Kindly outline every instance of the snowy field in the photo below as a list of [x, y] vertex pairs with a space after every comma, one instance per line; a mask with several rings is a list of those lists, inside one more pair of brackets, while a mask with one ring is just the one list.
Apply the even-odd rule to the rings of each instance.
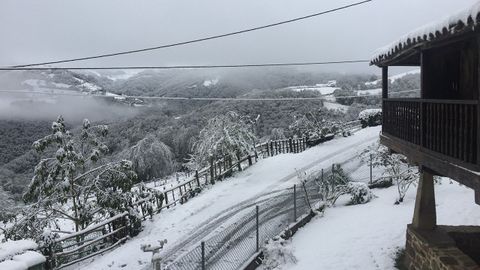
[[315, 170], [331, 166], [332, 162], [339, 163], [352, 159], [362, 150], [376, 141], [381, 127], [362, 129], [351, 137], [339, 138], [309, 149], [299, 154], [285, 154], [261, 160], [250, 168], [237, 174], [233, 177], [218, 183], [186, 203], [161, 212], [150, 221], [145, 222], [145, 228], [139, 235], [113, 251], [86, 261], [79, 265], [74, 265], [68, 269], [143, 269], [150, 267], [151, 253], [145, 253], [140, 250], [140, 245], [150, 243], [154, 244], [163, 239], [167, 239], [168, 243], [162, 252], [166, 253], [190, 235], [196, 232], [199, 224], [208, 227], [208, 223], [216, 219], [230, 209], [237, 207], [245, 200], [258, 198], [263, 194], [276, 189], [282, 189], [291, 186], [298, 181], [296, 169]]
[[[393, 186], [387, 189], [375, 189], [374, 194], [378, 197], [364, 205], [347, 206], [341, 205], [327, 209], [324, 217], [317, 217], [298, 232], [287, 247], [292, 250], [297, 262], [293, 264], [284, 265], [278, 269], [304, 270], [313, 268], [322, 270], [363, 269], [394, 269], [394, 260], [397, 249], [404, 247], [405, 243], [406, 225], [412, 221], [416, 190], [413, 186], [409, 191], [403, 203], [399, 205], [393, 205], [397, 194], [396, 187]], [[447, 225], [480, 225], [480, 207], [474, 203], [474, 194], [473, 190], [460, 185], [447, 179], [442, 179], [442, 184], [435, 185], [438, 224]]]

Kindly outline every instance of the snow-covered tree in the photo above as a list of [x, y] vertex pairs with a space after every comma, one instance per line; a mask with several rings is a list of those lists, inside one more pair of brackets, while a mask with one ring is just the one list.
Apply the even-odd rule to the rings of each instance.
[[370, 162], [370, 157], [371, 157], [372, 166], [384, 168], [382, 179], [394, 182], [397, 188], [398, 196], [396, 203], [397, 204], [402, 202], [410, 186], [414, 186], [417, 184], [419, 176], [416, 167], [409, 165], [404, 156], [399, 154], [393, 153], [386, 147], [377, 143], [376, 143], [362, 152], [360, 156], [363, 161]]
[[88, 120], [84, 120], [79, 134], [73, 134], [65, 128], [64, 119], [60, 116], [52, 125], [52, 134], [34, 142], [33, 147], [41, 153], [53, 153], [53, 156], [42, 158], [35, 168], [33, 178], [24, 195], [24, 200], [31, 205], [26, 206], [16, 223], [6, 235], [12, 238], [23, 236], [37, 239], [42, 235], [45, 228], [56, 228], [58, 220], [70, 220], [74, 225], [76, 231], [83, 229], [97, 220], [116, 213], [127, 210], [131, 199], [131, 188], [136, 177], [130, 161], [124, 160], [116, 162], [101, 162], [101, 156], [109, 150], [101, 139], [107, 135], [108, 129], [105, 125], [92, 126]]
[[290, 131], [297, 137], [320, 138], [330, 133], [337, 133], [339, 129], [338, 123], [331, 121], [327, 120], [321, 111], [312, 111], [314, 112], [309, 112], [301, 116], [294, 118], [294, 122], [289, 126]]
[[211, 157], [216, 158], [228, 157], [235, 161], [237, 155], [243, 155], [253, 151], [253, 145], [255, 140], [255, 136], [252, 132], [252, 128], [247, 124], [247, 120], [236, 113], [237, 112], [230, 111], [223, 115], [217, 116], [209, 120], [206, 126], [200, 132], [198, 139], [193, 145], [193, 154], [190, 161], [191, 167], [200, 168], [209, 164], [209, 160]]
[[152, 134], [149, 134], [132, 147], [125, 151], [124, 155], [126, 159], [131, 160], [134, 170], [137, 174], [140, 181], [147, 181], [157, 177], [162, 177], [172, 172], [175, 167], [175, 158], [170, 148], [161, 141], [160, 141], [158, 137]]

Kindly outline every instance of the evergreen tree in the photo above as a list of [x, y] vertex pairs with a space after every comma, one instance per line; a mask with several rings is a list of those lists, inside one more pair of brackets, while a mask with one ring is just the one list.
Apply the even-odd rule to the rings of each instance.
[[[132, 169], [131, 161], [124, 160], [117, 162], [101, 162], [101, 156], [109, 150], [101, 139], [107, 135], [108, 129], [105, 125], [92, 126], [88, 120], [84, 120], [80, 133], [75, 135], [66, 129], [63, 118], [60, 116], [52, 125], [52, 134], [34, 142], [33, 147], [41, 153], [53, 153], [53, 156], [42, 158], [35, 168], [33, 177], [24, 196], [25, 202], [30, 203], [23, 210], [21, 216], [12, 228], [7, 231], [5, 235], [10, 238], [26, 237], [39, 239], [43, 234], [43, 230], [57, 227], [58, 220], [70, 220], [74, 225], [76, 232], [103, 218], [127, 210], [132, 197], [131, 189], [136, 176]], [[51, 148], [53, 152], [46, 151]]]

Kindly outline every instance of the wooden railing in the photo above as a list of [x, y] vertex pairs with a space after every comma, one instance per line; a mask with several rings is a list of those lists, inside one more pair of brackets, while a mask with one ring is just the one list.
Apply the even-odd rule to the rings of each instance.
[[383, 99], [383, 132], [427, 149], [469, 164], [477, 165], [477, 118], [478, 102], [475, 100], [442, 100], [420, 99]]
[[[211, 165], [196, 172], [191, 179], [174, 187], [161, 191], [151, 189], [143, 186], [138, 188], [142, 188], [150, 194], [144, 198], [135, 198], [132, 207], [140, 213], [140, 217], [135, 217], [126, 212], [107, 219], [84, 230], [74, 233], [65, 235], [55, 240], [52, 245], [40, 247], [42, 253], [48, 257], [47, 268], [52, 269], [59, 269], [76, 263], [114, 248], [125, 241], [130, 237], [137, 235], [141, 229], [141, 221], [160, 212], [165, 208], [172, 207], [178, 203], [183, 204], [201, 190], [203, 186], [214, 183], [225, 178], [234, 171], [240, 171], [258, 161], [259, 156], [266, 157], [277, 155], [283, 153], [298, 153], [307, 149], [307, 142], [306, 138], [271, 141], [256, 145], [254, 153], [239, 158], [235, 163], [226, 157], [211, 161]], [[155, 196], [160, 192], [163, 196]]]

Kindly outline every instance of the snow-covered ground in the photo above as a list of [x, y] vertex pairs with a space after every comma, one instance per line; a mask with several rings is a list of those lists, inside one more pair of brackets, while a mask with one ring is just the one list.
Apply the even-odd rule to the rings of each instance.
[[357, 93], [358, 96], [371, 95], [377, 95], [381, 94], [382, 90], [381, 88], [375, 88], [377, 89], [362, 90], [358, 90]]
[[168, 244], [163, 248], [165, 253], [196, 231], [197, 226], [210, 222], [224, 212], [234, 207], [238, 207], [241, 202], [250, 199], [254, 199], [273, 190], [290, 187], [298, 181], [296, 170], [317, 170], [321, 168], [328, 168], [333, 163], [339, 163], [354, 158], [357, 153], [373, 143], [378, 139], [380, 127], [374, 127], [361, 130], [351, 137], [339, 138], [309, 149], [299, 154], [285, 154], [261, 160], [246, 170], [213, 186], [185, 204], [168, 209], [155, 216], [152, 220], [146, 221], [144, 230], [136, 237], [128, 241], [123, 245], [112, 251], [103, 255], [87, 260], [79, 265], [74, 265], [69, 269], [142, 269], [149, 266], [151, 258], [151, 253], [145, 253], [140, 250], [141, 244], [154, 244], [163, 239], [168, 239]]
[[[393, 83], [395, 80], [400, 79], [406, 76], [407, 75], [415, 74], [419, 74], [420, 73], [420, 69], [416, 69], [409, 71], [405, 72], [390, 76], [389, 77], [390, 82]], [[366, 86], [376, 86], [381, 84], [381, 79], [379, 79], [374, 81], [368, 82], [365, 83]]]
[[316, 85], [314, 86], [292, 86], [287, 88], [287, 89], [298, 92], [305, 91], [316, 91], [323, 95], [332, 95], [335, 90], [339, 89], [338, 87], [322, 86]]
[[[375, 189], [374, 194], [378, 197], [364, 205], [347, 206], [342, 205], [327, 209], [324, 217], [318, 217], [297, 232], [288, 246], [297, 260], [295, 264], [283, 265], [280, 269], [302, 270], [315, 268], [320, 270], [333, 269], [337, 270], [348, 269], [394, 269], [394, 259], [397, 250], [405, 245], [406, 226], [412, 220], [416, 188], [412, 186], [401, 205], [393, 205], [397, 194], [396, 187], [391, 187], [387, 189]], [[480, 207], [474, 203], [474, 191], [461, 185], [444, 178], [441, 184], [435, 185], [438, 224], [453, 225], [480, 225]]]
[[349, 106], [340, 104], [335, 102], [330, 102], [324, 101], [323, 103], [325, 108], [333, 110], [338, 110], [344, 112], [346, 112], [348, 110]]

